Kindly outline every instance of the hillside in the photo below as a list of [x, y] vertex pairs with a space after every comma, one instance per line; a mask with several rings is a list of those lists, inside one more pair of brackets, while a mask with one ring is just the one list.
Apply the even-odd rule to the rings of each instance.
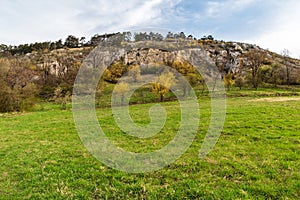
[[[259, 52], [263, 53], [263, 52], [267, 53], [267, 59], [266, 66], [272, 66], [270, 67], [278, 66], [283, 69], [288, 65], [291, 71], [291, 84], [298, 84], [300, 65], [300, 60], [284, 56], [270, 51], [255, 45], [251, 44], [236, 42], [227, 42], [210, 39], [201, 39], [197, 40], [191, 41], [201, 48], [205, 49], [214, 62], [218, 65], [224, 65], [225, 70], [228, 71], [227, 67], [228, 68], [235, 73], [238, 73], [241, 63], [241, 59], [246, 60], [247, 54], [251, 50], [256, 50]], [[83, 60], [94, 47], [93, 45], [89, 45], [91, 46], [72, 48], [62, 48], [55, 50], [49, 51], [45, 51], [41, 53], [34, 52], [26, 54], [24, 57], [30, 59], [34, 63], [35, 63], [39, 66], [44, 66], [46, 65], [49, 69], [51, 74], [57, 74], [61, 71], [66, 70], [69, 66], [68, 60], [74, 63], [79, 62], [81, 63]], [[140, 49], [135, 54], [139, 53], [143, 54], [142, 49]], [[97, 41], [100, 42], [105, 41], [103, 40], [105, 39]], [[155, 58], [148, 58], [151, 59], [155, 61]], [[148, 54], [143, 56], [150, 56]], [[115, 34], [111, 34], [112, 37]], [[174, 43], [176, 41], [170, 41]]]
[[[20, 99], [26, 99], [23, 95], [26, 93], [33, 93], [45, 99], [56, 97], [63, 97], [67, 94], [72, 93], [72, 87], [78, 71], [83, 61], [96, 46], [103, 43], [120, 45], [129, 44], [136, 45], [137, 47], [132, 49], [123, 57], [119, 60], [113, 61], [104, 75], [104, 80], [109, 83], [116, 83], [120, 77], [136, 65], [142, 66], [146, 64], [163, 64], [168, 66], [174, 68], [186, 77], [195, 86], [204, 83], [199, 80], [195, 82], [193, 77], [195, 72], [191, 64], [181, 59], [176, 58], [176, 47], [182, 45], [191, 48], [196, 48], [203, 49], [211, 59], [212, 63], [217, 66], [222, 76], [224, 83], [228, 90], [232, 87], [245, 88], [272, 87], [296, 85], [300, 85], [300, 60], [291, 58], [287, 55], [280, 55], [252, 44], [236, 42], [228, 42], [215, 40], [212, 36], [197, 39], [191, 36], [186, 37], [183, 33], [175, 34], [170, 33], [165, 37], [157, 33], [141, 33], [132, 35], [131, 33], [119, 33], [115, 34], [96, 35], [89, 41], [85, 43], [78, 43], [79, 39], [69, 36], [63, 45], [61, 41], [27, 45], [21, 45], [17, 47], [12, 47], [2, 46], [0, 53], [1, 84], [4, 85], [1, 93], [9, 95], [1, 102], [8, 102], [14, 92]], [[164, 47], [158, 48], [144, 45], [156, 41], [163, 42], [173, 48], [174, 46], [175, 51], [166, 50]], [[141, 47], [137, 48], [139, 43], [141, 43]], [[23, 106], [19, 105], [17, 110]], [[10, 110], [16, 110], [12, 108]]]

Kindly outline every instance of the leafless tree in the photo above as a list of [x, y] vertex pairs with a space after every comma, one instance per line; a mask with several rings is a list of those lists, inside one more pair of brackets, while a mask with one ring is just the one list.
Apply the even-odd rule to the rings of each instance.
[[292, 67], [290, 61], [289, 63], [290, 55], [290, 51], [287, 49], [283, 49], [285, 50], [282, 50], [281, 54], [283, 57], [283, 62], [284, 62], [283, 64], [285, 65], [286, 77], [286, 84], [289, 85], [290, 85], [290, 83], [291, 79], [290, 81]]
[[251, 73], [251, 83], [253, 87], [253, 88], [257, 89], [259, 84], [260, 73], [260, 69], [264, 64], [266, 60], [266, 55], [268, 54], [264, 51], [260, 51], [255, 49], [251, 50], [246, 54], [246, 66], [250, 69]]

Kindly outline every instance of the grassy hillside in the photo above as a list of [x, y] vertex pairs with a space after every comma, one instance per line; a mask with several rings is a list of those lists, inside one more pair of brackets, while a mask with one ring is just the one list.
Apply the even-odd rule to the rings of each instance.
[[[142, 174], [128, 174], [111, 169], [100, 163], [88, 153], [82, 144], [76, 132], [71, 110], [61, 111], [57, 105], [47, 103], [40, 106], [35, 112], [11, 114], [1, 114], [0, 119], [0, 175], [0, 199], [16, 199], [20, 198], [31, 199], [148, 199], [166, 198], [171, 199], [272, 199], [300, 199], [300, 193], [300, 114], [300, 98], [295, 96], [283, 97], [257, 98], [258, 97], [235, 97], [227, 100], [227, 119], [221, 136], [213, 151], [204, 159], [199, 159], [198, 154], [210, 120], [210, 102], [207, 98], [203, 98], [199, 101], [201, 109], [201, 121], [195, 141], [185, 154], [174, 163], [159, 171]], [[162, 132], [150, 139], [144, 140], [134, 139], [126, 135], [117, 128], [111, 114], [111, 110], [107, 108], [97, 110], [99, 121], [102, 127], [112, 141], [119, 146], [125, 149], [137, 152], [148, 152], [162, 147], [172, 138], [178, 122], [179, 109], [177, 102], [168, 102], [162, 104], [168, 112], [168, 120]], [[131, 106], [131, 114], [136, 122], [142, 124], [148, 124], [147, 114], [151, 104]]]

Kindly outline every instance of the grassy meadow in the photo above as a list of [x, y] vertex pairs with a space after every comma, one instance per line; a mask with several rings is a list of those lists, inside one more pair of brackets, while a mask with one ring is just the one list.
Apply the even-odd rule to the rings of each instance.
[[[300, 103], [299, 92], [288, 92], [281, 90], [274, 92], [267, 90], [250, 91], [243, 91], [235, 90], [228, 93], [226, 121], [221, 135], [213, 151], [205, 159], [199, 159], [198, 154], [209, 125], [210, 117], [210, 101], [208, 97], [199, 98], [201, 120], [197, 136], [189, 149], [176, 162], [161, 170], [154, 172], [135, 174], [129, 174], [109, 168], [92, 157], [82, 144], [76, 131], [70, 106], [65, 110], [61, 110], [59, 106], [51, 103], [42, 103], [33, 112], [1, 114], [0, 119], [0, 199], [300, 199]], [[166, 102], [162, 104], [169, 115], [165, 126], [160, 133], [149, 139], [139, 139], [127, 135], [117, 127], [109, 108], [98, 108], [97, 112], [100, 124], [110, 140], [125, 150], [137, 152], [149, 152], [159, 149], [168, 143], [176, 133], [180, 120], [180, 110], [177, 102]], [[135, 122], [144, 125], [150, 122], [148, 115], [149, 108], [154, 104], [139, 104], [131, 106], [131, 114]]]

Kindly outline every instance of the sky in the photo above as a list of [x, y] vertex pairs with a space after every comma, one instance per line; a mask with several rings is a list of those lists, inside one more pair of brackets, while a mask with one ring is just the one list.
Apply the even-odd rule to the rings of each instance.
[[219, 40], [245, 42], [258, 45], [263, 48], [280, 53], [284, 49], [288, 49], [291, 53], [291, 57], [300, 58], [300, 0], [62, 0], [0, 0], [0, 44], [14, 45], [37, 42], [63, 40], [69, 35], [74, 35], [78, 37], [84, 36], [88, 38], [98, 33], [99, 34], [137, 30], [161, 28], [175, 32], [179, 32], [184, 31], [187, 35], [191, 34], [196, 37], [199, 38], [205, 35], [212, 35]]

